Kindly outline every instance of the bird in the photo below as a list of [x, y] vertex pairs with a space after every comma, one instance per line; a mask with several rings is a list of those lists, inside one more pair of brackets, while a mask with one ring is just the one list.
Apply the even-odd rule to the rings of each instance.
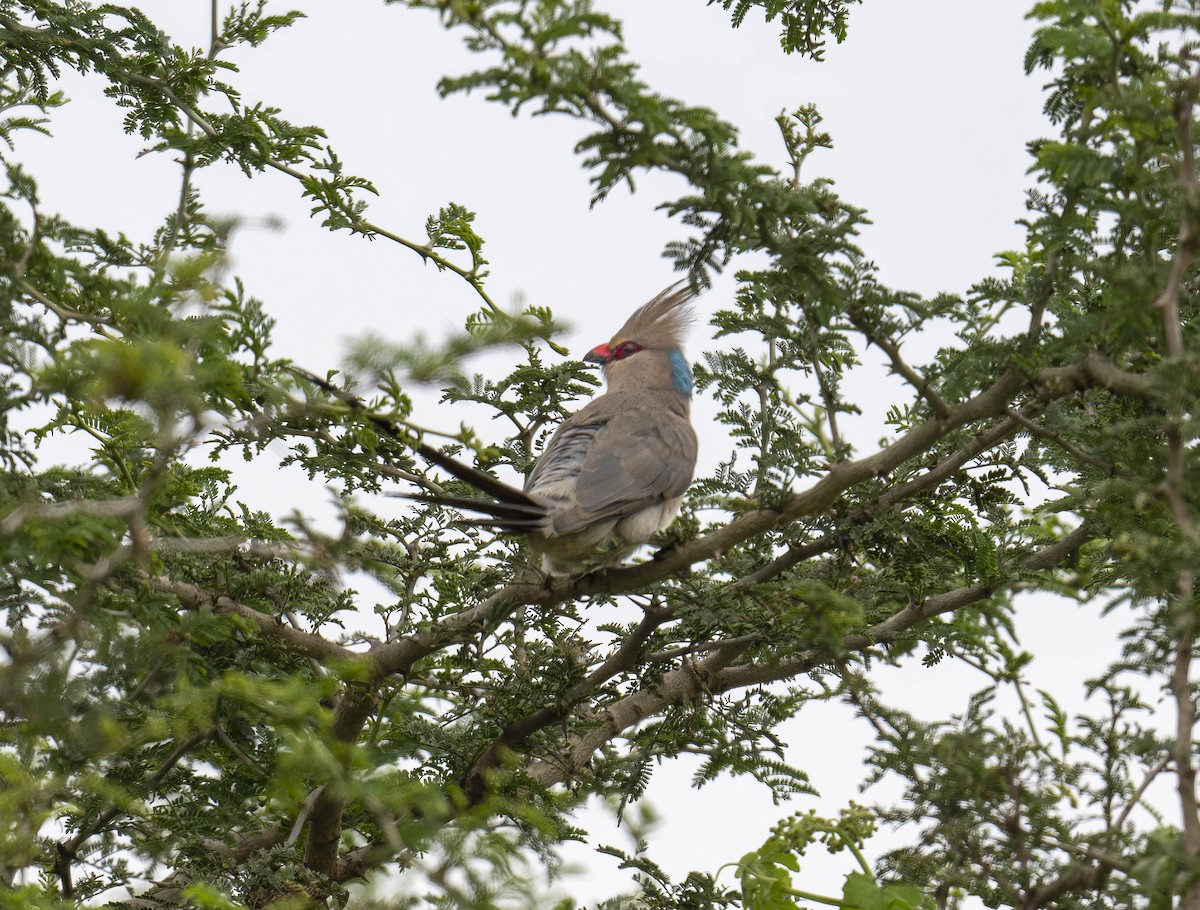
[[607, 389], [556, 427], [520, 490], [423, 443], [418, 449], [422, 456], [488, 496], [489, 500], [439, 494], [421, 494], [417, 498], [482, 516], [462, 522], [522, 535], [548, 575], [573, 575], [621, 562], [675, 520], [694, 471], [699, 444], [689, 418], [694, 379], [682, 349], [683, 334], [693, 318], [691, 288], [681, 283], [670, 286], [634, 312], [610, 340], [591, 349], [582, 359], [601, 366]]

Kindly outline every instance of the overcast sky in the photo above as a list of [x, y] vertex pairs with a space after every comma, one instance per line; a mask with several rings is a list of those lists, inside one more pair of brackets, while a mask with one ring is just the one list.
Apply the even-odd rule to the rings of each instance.
[[[929, 0], [876, 0], [852, 11], [849, 39], [820, 64], [780, 54], [776, 29], [753, 18], [733, 32], [726, 12], [697, 0], [615, 0], [595, 4], [625, 20], [628, 47], [656, 91], [713, 108], [740, 128], [742, 145], [770, 163], [784, 164], [774, 118], [781, 110], [815, 102], [836, 145], [810, 159], [808, 176], [831, 176], [845, 200], [867, 209], [873, 221], [860, 240], [887, 285], [927, 294], [962, 291], [994, 270], [993, 254], [1022, 245], [1028, 140], [1049, 132], [1041, 114], [1040, 74], [1026, 79], [1021, 64], [1031, 31], [1020, 4]], [[568, 342], [577, 353], [607, 339], [629, 311], [677, 277], [660, 251], [685, 231], [654, 208], [681, 187], [658, 175], [590, 210], [588, 181], [571, 149], [584, 130], [564, 117], [514, 118], [478, 95], [439, 100], [434, 87], [439, 76], [464, 72], [477, 63], [430, 13], [364, 0], [311, 4], [310, 16], [261, 47], [232, 54], [242, 73], [231, 77], [246, 98], [277, 105], [292, 122], [320, 124], [350, 172], [370, 178], [380, 191], [368, 217], [390, 230], [421, 241], [425, 218], [451, 200], [474, 209], [492, 266], [491, 295], [505, 304], [520, 293], [576, 327]], [[276, 352], [319, 372], [339, 364], [349, 337], [370, 332], [401, 341], [419, 329], [434, 337], [458, 326], [477, 303], [467, 285], [390, 242], [330, 234], [312, 220], [293, 180], [270, 172], [248, 180], [233, 166], [203, 171], [198, 180], [210, 211], [245, 219], [232, 247], [234, 270], [279, 321]], [[794, 762], [807, 770], [823, 796], [774, 807], [762, 786], [725, 780], [698, 791], [689, 788], [692, 761], [673, 762], [657, 775], [649, 797], [664, 819], [652, 838], [651, 855], [675, 876], [694, 868], [713, 870], [761, 843], [779, 816], [812, 806], [831, 814], [859, 795], [860, 765], [870, 730], [841, 705], [812, 705], [785, 729]], [[54, 140], [24, 139], [18, 150], [40, 181], [44, 206], [75, 221], [146, 237], [176, 203], [178, 168], [169, 154], [135, 159], [141, 142], [120, 133], [120, 117], [95, 80], [67, 79], [72, 104], [55, 116]], [[1081, 706], [1078, 681], [1115, 655], [1115, 620], [1050, 598], [1023, 600], [1021, 623], [1028, 647], [1055, 655], [1029, 669], [1037, 685], [1055, 686], [1068, 708]], [[885, 695], [927, 719], [962, 709], [981, 680], [948, 662], [928, 670], [915, 666], [880, 673]], [[329, 497], [265, 460], [242, 471], [250, 504], [285, 514], [300, 500], [318, 512]], [[208, 0], [156, 0], [138, 5], [183, 44], [207, 46]], [[892, 382], [876, 357], [855, 383], [866, 414], [855, 438], [873, 442]], [[612, 893], [621, 881], [611, 860], [573, 849], [570, 856], [590, 870], [573, 891], [587, 899]], [[812, 856], [799, 887], [837, 892], [849, 865], [844, 857]], [[728, 453], [722, 429], [701, 427], [703, 468]], [[727, 275], [699, 302], [702, 315], [729, 303], [734, 284]], [[456, 428], [459, 419], [426, 399], [417, 422]], [[595, 842], [628, 844], [597, 812], [587, 818], [605, 828]], [[690, 341], [693, 355], [705, 346], [709, 329], [701, 322]], [[1055, 648], [1069, 634], [1077, 647]]]

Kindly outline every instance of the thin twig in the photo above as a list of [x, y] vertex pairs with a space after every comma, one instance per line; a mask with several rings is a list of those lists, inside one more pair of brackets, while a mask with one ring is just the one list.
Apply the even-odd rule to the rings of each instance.
[[893, 372], [898, 374], [923, 397], [937, 417], [944, 418], [950, 415], [951, 407], [940, 395], [927, 379], [907, 364], [903, 358], [898, 344], [889, 338], [878, 333], [858, 314], [850, 312], [850, 321], [863, 335], [869, 343], [874, 344], [888, 355]]
[[657, 663], [669, 661], [682, 657], [731, 647], [737, 647], [769, 639], [765, 633], [754, 633], [748, 635], [727, 639], [716, 640], [699, 644], [680, 647], [645, 655], [645, 661], [652, 663]]
[[218, 613], [231, 613], [251, 621], [263, 636], [273, 640], [282, 646], [323, 663], [363, 659], [363, 654], [337, 644], [317, 634], [305, 632], [283, 623], [276, 617], [256, 610], [223, 594], [214, 594], [190, 583], [180, 582], [162, 575], [147, 578], [152, 589], [175, 596], [184, 607], [192, 610], [211, 609]]
[[1115, 834], [1119, 834], [1125, 823], [1136, 806], [1141, 803], [1142, 798], [1150, 785], [1170, 764], [1172, 760], [1172, 753], [1166, 753], [1149, 769], [1141, 782], [1117, 816], [1110, 829]]
[[[220, 133], [211, 122], [176, 94], [168, 81], [113, 66], [109, 60], [98, 53], [89, 51], [82, 42], [73, 42], [72, 50], [88, 61], [111, 79], [117, 82], [156, 90], [210, 139], [220, 139]], [[465, 268], [438, 253], [430, 244], [416, 243], [365, 219], [353, 218], [352, 231], [372, 236], [383, 237], [417, 253], [426, 261], [433, 262], [438, 268], [452, 272], [465, 280], [491, 311], [501, 313], [501, 309], [484, 289], [481, 275], [472, 268]], [[69, 40], [54, 33], [49, 29], [27, 26], [7, 16], [0, 16], [0, 25], [14, 33], [38, 37], [44, 40]], [[302, 183], [318, 179], [274, 158], [269, 158], [261, 163]]]
[[1093, 466], [1110, 476], [1115, 475], [1117, 471], [1113, 465], [1097, 457], [1082, 451], [1060, 435], [1034, 422], [1013, 408], [1009, 408], [1007, 413], [1033, 434], [1052, 442], [1080, 461]]
[[837, 411], [836, 402], [831, 385], [828, 381], [824, 369], [821, 364], [819, 353], [819, 340], [814, 322], [809, 316], [806, 309], [805, 316], [806, 327], [812, 353], [812, 367], [816, 376], [825, 407], [830, 433], [830, 442], [832, 446], [835, 460], [841, 460], [844, 456], [842, 449], [841, 438], [836, 417]]
[[[84, 843], [125, 811], [120, 804], [113, 803], [89, 824], [85, 824], [71, 839], [57, 843], [57, 856], [55, 864], [55, 872], [59, 875], [65, 897], [72, 897], [71, 866]], [[181, 759], [196, 746], [212, 735], [212, 730], [205, 730], [197, 733], [178, 745], [146, 783], [151, 786], [158, 784]]]
[[97, 333], [115, 341], [121, 337], [112, 330], [109, 322], [100, 317], [92, 316], [75, 311], [57, 303], [22, 278], [16, 283], [20, 291], [55, 314], [63, 322], [79, 322], [91, 325]]

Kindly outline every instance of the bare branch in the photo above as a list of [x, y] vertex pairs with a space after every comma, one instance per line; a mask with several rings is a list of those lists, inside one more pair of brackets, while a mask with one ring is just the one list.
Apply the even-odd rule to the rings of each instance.
[[1044, 427], [1029, 419], [1011, 407], [1008, 411], [1009, 415], [1034, 435], [1047, 439], [1066, 451], [1079, 461], [1093, 466], [1110, 476], [1116, 473], [1115, 466], [1097, 457], [1082, 451], [1060, 435]]
[[179, 582], [164, 576], [149, 577], [149, 583], [154, 590], [175, 596], [185, 608], [190, 610], [211, 609], [218, 613], [231, 613], [251, 621], [263, 636], [273, 640], [282, 646], [324, 664], [330, 662], [363, 660], [369, 656], [332, 642], [317, 634], [302, 631], [284, 623], [274, 616], [258, 611], [223, 594], [213, 594], [191, 583]]
[[899, 375], [923, 397], [935, 415], [940, 418], [949, 417], [952, 407], [942, 398], [925, 377], [918, 373], [905, 362], [900, 351], [899, 345], [893, 340], [874, 331], [859, 315], [852, 311], [849, 317], [851, 322], [863, 335], [869, 343], [877, 346], [888, 356], [893, 371]]

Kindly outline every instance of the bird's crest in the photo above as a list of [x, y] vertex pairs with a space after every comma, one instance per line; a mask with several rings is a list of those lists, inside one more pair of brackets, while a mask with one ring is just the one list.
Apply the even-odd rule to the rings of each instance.
[[658, 350], [671, 350], [681, 348], [685, 329], [693, 322], [694, 314], [689, 304], [695, 295], [690, 287], [683, 281], [669, 287], [633, 313], [613, 338], [613, 345], [630, 340], [636, 341], [643, 348]]

